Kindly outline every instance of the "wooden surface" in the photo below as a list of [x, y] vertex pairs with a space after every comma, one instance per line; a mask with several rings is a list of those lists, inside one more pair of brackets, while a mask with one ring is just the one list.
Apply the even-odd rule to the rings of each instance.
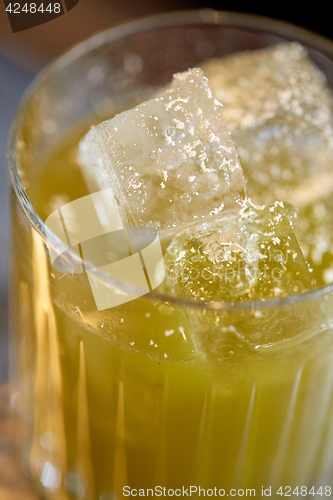
[[17, 465], [13, 454], [11, 438], [12, 434], [12, 425], [9, 412], [9, 390], [8, 386], [0, 387], [0, 500], [37, 500], [38, 498], [33, 492], [29, 483]]

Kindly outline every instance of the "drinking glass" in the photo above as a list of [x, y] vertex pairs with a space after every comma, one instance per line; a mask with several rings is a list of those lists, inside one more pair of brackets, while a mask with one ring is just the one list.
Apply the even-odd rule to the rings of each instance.
[[[333, 88], [333, 43], [321, 37], [286, 23], [243, 14], [202, 10], [159, 15], [107, 30], [78, 45], [43, 70], [22, 100], [10, 133], [9, 162], [12, 181], [12, 237], [10, 257], [11, 384], [16, 443], [21, 466], [42, 498], [56, 500], [109, 500], [143, 492], [158, 496], [204, 496], [241, 496], [248, 489], [260, 496], [263, 488], [274, 497], [298, 490], [303, 497], [329, 496], [333, 482], [333, 284], [287, 298], [241, 303], [215, 302], [201, 303], [168, 295], [151, 286], [149, 291], [128, 280], [117, 278], [96, 265], [85, 269], [78, 245], [68, 245], [55, 225], [47, 225], [29, 195], [33, 185], [43, 192], [45, 177], [41, 166], [45, 158], [55, 155], [58, 147], [78, 125], [98, 123], [110, 112], [142, 99], [171, 80], [173, 73], [199, 66], [207, 58], [220, 57], [246, 49], [259, 49], [274, 43], [298, 41], [308, 49], [310, 57], [326, 75], [329, 87]], [[92, 282], [103, 292], [119, 299], [112, 307], [97, 308]], [[70, 182], [63, 164], [59, 161], [58, 183]]]

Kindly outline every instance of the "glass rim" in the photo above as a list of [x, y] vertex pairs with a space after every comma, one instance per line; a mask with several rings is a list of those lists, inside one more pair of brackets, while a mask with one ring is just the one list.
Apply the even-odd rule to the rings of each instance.
[[[287, 37], [296, 41], [311, 44], [314, 49], [333, 56], [333, 41], [307, 29], [288, 22], [263, 16], [229, 11], [223, 11], [204, 8], [197, 10], [183, 10], [152, 15], [129, 21], [100, 32], [77, 44], [44, 67], [32, 81], [22, 96], [9, 132], [8, 143], [8, 161], [12, 187], [25, 216], [34, 230], [45, 240], [45, 224], [35, 210], [24, 189], [16, 158], [17, 130], [22, 116], [32, 97], [50, 76], [88, 52], [106, 43], [115, 41], [142, 31], [147, 31], [179, 25], [210, 24], [232, 26], [236, 28], [253, 29]], [[140, 294], [143, 299], [145, 295], [151, 300], [157, 300], [171, 303], [188, 308], [196, 308], [220, 311], [258, 310], [293, 304], [313, 299], [333, 291], [333, 282], [306, 292], [285, 297], [265, 300], [250, 300], [242, 302], [220, 301], [199, 301], [159, 292], [152, 290], [147, 294]], [[140, 289], [134, 285], [113, 277], [95, 267], [94, 273], [98, 279], [116, 286], [127, 293], [140, 293]], [[63, 243], [55, 236], [51, 242], [48, 237], [47, 245], [54, 244], [57, 250], [64, 250]], [[80, 257], [71, 251], [70, 258], [76, 265], [80, 265]]]

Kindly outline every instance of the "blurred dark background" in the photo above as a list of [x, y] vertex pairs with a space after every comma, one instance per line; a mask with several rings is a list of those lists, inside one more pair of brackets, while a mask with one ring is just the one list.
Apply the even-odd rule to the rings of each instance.
[[48, 61], [75, 43], [84, 39], [93, 33], [107, 28], [131, 19], [165, 11], [204, 8], [208, 8], [249, 13], [275, 18], [293, 23], [319, 33], [329, 38], [333, 38], [333, 31], [331, 19], [331, 3], [320, 0], [316, 2], [302, 3], [291, 0], [289, 3], [272, 1], [268, 2], [242, 2], [223, 0], [125, 0], [120, 1], [110, 0], [80, 0], [76, 7], [65, 15], [43, 25], [13, 34], [6, 14], [3, 0], [0, 0], [0, 53], [35, 71], [44, 65]]
[[135, 0], [80, 0], [77, 6], [66, 14], [45, 24], [16, 33], [12, 33], [3, 0], [0, 0], [0, 215], [0, 382], [0, 388], [7, 379], [7, 270], [9, 228], [8, 205], [8, 178], [6, 158], [6, 143], [9, 126], [15, 113], [20, 97], [37, 72], [51, 60], [74, 44], [85, 39], [94, 33], [135, 18], [166, 11], [205, 8], [234, 11], [255, 14], [291, 22], [321, 34], [329, 38], [333, 38], [333, 27], [326, 21], [330, 19], [330, 4], [322, 1], [305, 4], [289, 2], [289, 4], [273, 2], [257, 3], [214, 0]]

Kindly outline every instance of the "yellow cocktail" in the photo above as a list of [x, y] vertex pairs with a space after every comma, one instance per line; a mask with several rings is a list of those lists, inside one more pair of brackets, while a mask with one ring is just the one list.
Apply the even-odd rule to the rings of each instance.
[[[198, 495], [199, 486], [213, 496], [242, 495], [262, 495], [262, 488], [270, 489], [273, 499], [298, 488], [300, 494], [331, 496], [333, 458], [333, 383], [332, 294], [329, 287], [315, 288], [310, 278], [298, 277], [296, 294], [286, 297], [275, 289], [272, 296], [249, 295], [245, 299], [226, 302], [223, 296], [212, 296], [210, 302], [164, 285], [140, 297], [109, 309], [97, 310], [86, 270], [80, 270], [80, 255], [62, 252], [61, 242], [55, 239], [47, 240], [42, 222], [57, 209], [89, 194], [77, 161], [78, 143], [91, 124], [101, 122], [105, 115], [104, 107], [133, 97], [134, 90], [142, 96], [150, 85], [165, 83], [173, 72], [192, 66], [212, 54], [201, 54], [194, 41], [201, 30], [224, 55], [227, 45], [221, 43], [222, 34], [243, 49], [252, 39], [252, 30], [259, 21], [249, 17], [249, 31], [223, 24], [223, 15], [215, 24], [198, 13], [181, 17], [162, 17], [147, 31], [140, 24], [130, 27], [128, 37], [119, 39], [117, 31], [100, 35], [83, 48], [64, 57], [39, 81], [21, 109], [13, 138], [16, 161], [25, 190], [13, 165], [15, 188], [18, 196], [13, 195], [12, 308], [14, 405], [18, 419], [18, 439], [24, 469], [45, 498], [103, 500], [135, 494], [156, 495]], [[59, 250], [60, 268], [53, 267], [50, 258], [52, 248]], [[152, 55], [165, 49], [168, 59], [159, 58], [160, 69]], [[262, 35], [261, 43], [268, 46], [273, 36], [267, 32]], [[318, 264], [311, 276], [322, 276], [322, 267]], [[165, 46], [172, 30], [175, 47]], [[117, 282], [114, 287], [121, 292], [127, 287]], [[151, 47], [158, 33], [160, 47]], [[98, 280], [108, 279], [96, 270]]]

